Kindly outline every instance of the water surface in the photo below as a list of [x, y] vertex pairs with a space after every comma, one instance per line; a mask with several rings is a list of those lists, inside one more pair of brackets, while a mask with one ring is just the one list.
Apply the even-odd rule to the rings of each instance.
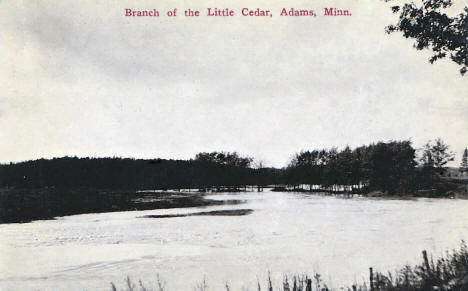
[[[243, 204], [190, 208], [75, 215], [47, 221], [37, 221], [29, 223], [0, 225], [0, 290], [109, 290], [111, 280], [123, 288], [123, 280], [127, 275], [136, 280], [140, 279], [148, 285], [155, 284], [157, 273], [166, 282], [167, 290], [190, 290], [205, 277], [211, 290], [222, 290], [226, 280], [235, 291], [245, 287], [254, 290], [258, 279], [264, 284], [269, 270], [276, 281], [280, 281], [283, 274], [320, 272], [323, 278], [334, 286], [347, 285], [367, 279], [369, 266], [382, 270], [392, 270], [406, 263], [419, 262], [421, 250], [425, 249], [436, 255], [442, 254], [445, 250], [459, 246], [461, 239], [468, 237], [468, 200], [432, 199], [397, 200], [357, 198], [350, 199], [294, 193], [262, 192], [252, 193], [209, 195], [211, 199], [227, 200], [231, 199], [246, 200]], [[239, 216], [209, 215], [184, 216], [184, 214], [235, 209], [250, 209], [254, 211]], [[144, 218], [149, 215], [175, 215], [180, 217]]]

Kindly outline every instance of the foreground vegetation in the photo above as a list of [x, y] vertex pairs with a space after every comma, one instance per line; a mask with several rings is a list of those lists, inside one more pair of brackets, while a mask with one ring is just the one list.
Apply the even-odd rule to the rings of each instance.
[[[264, 290], [271, 291], [275, 290], [292, 291], [358, 290], [365, 291], [426, 291], [430, 290], [463, 291], [468, 290], [468, 249], [464, 241], [462, 242], [460, 248], [451, 252], [447, 252], [444, 256], [435, 261], [431, 258], [429, 258], [426, 251], [422, 251], [422, 262], [414, 266], [406, 266], [394, 272], [374, 272], [370, 267], [369, 281], [347, 287], [337, 289], [329, 288], [318, 273], [311, 276], [285, 276], [281, 286], [275, 286], [270, 277], [263, 284], [259, 282], [257, 286], [251, 290]], [[157, 286], [153, 287], [146, 287], [142, 281], [133, 282], [128, 276], [125, 281], [125, 287], [121, 289], [117, 287], [114, 283], [111, 283], [111, 291], [123, 290], [130, 291], [148, 291], [153, 290], [164, 291], [168, 290], [165, 286], [164, 282], [157, 276]], [[193, 289], [197, 291], [202, 291], [215, 290], [210, 288], [205, 279], [202, 282], [196, 285]], [[232, 291], [227, 282], [224, 289], [227, 291]]]

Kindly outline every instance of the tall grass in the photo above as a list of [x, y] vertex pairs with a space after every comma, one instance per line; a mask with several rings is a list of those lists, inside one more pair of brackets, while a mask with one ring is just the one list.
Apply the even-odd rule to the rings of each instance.
[[463, 240], [459, 250], [455, 250], [451, 253], [447, 251], [445, 255], [435, 261], [431, 258], [429, 259], [426, 251], [422, 252], [423, 261], [418, 265], [414, 266], [405, 266], [393, 274], [376, 273], [375, 277], [371, 276], [373, 280], [373, 285], [371, 285], [371, 290], [468, 290], [468, 249], [466, 244]]
[[[373, 268], [369, 268], [369, 281], [349, 287], [344, 287], [337, 289], [330, 289], [318, 273], [311, 277], [304, 275], [284, 276], [283, 283], [276, 287], [272, 282], [270, 273], [266, 282], [262, 284], [258, 282], [256, 288], [251, 290], [264, 291], [326, 291], [330, 290], [365, 291], [427, 291], [431, 290], [452, 291], [468, 291], [468, 249], [466, 244], [463, 240], [458, 250], [448, 251], [441, 257], [436, 260], [429, 258], [426, 251], [422, 251], [422, 261], [419, 265], [411, 266], [407, 265], [393, 272], [374, 272]], [[146, 288], [140, 280], [137, 284], [131, 281], [129, 277], [126, 278], [124, 288], [118, 289], [114, 283], [111, 283], [111, 291], [148, 291], [152, 290], [163, 291], [168, 291], [165, 284], [158, 275], [156, 288]], [[192, 289], [195, 291], [216, 291], [210, 288], [205, 278]], [[227, 282], [225, 285], [225, 291], [233, 291]]]

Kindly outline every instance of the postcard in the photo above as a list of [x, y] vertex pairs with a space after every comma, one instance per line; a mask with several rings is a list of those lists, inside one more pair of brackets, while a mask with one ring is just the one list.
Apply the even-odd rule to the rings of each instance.
[[468, 95], [468, 8], [466, 0], [261, 0], [189, 1], [185, 0], [63, 1], [40, 0], [30, 1], [0, 0], [0, 275], [0, 291], [60, 290], [159, 291], [275, 290], [292, 291], [341, 290], [468, 290]]

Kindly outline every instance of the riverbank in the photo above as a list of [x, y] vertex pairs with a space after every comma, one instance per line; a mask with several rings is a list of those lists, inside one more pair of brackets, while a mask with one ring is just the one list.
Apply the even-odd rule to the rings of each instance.
[[[275, 290], [292, 291], [322, 291], [343, 290], [354, 291], [358, 290], [362, 291], [366, 290], [375, 291], [421, 291], [434, 290], [457, 291], [464, 291], [468, 290], [468, 249], [464, 241], [462, 241], [460, 248], [451, 252], [446, 251], [446, 255], [434, 261], [433, 257], [428, 255], [426, 251], [422, 251], [422, 259], [419, 264], [412, 266], [407, 265], [395, 271], [379, 271], [375, 272], [373, 268], [369, 268], [369, 277], [368, 281], [346, 287], [334, 288], [329, 287], [319, 274], [299, 275], [284, 275], [283, 281], [279, 286], [274, 284], [270, 276], [263, 282], [259, 281], [255, 287], [256, 290], [264, 290], [271, 291]], [[163, 291], [167, 291], [163, 280], [157, 275], [157, 282], [155, 287], [145, 286], [141, 280], [136, 283], [132, 282], [131, 278], [127, 277], [124, 284], [127, 291], [148, 291], [152, 290]], [[194, 290], [201, 291], [206, 291], [211, 290], [209, 284], [205, 278], [194, 286]], [[110, 287], [111, 291], [120, 290], [114, 282], [110, 282]], [[224, 290], [231, 291], [228, 281], [226, 282]]]
[[0, 190], [0, 223], [22, 223], [37, 220], [52, 219], [56, 217], [79, 214], [124, 211], [179, 208], [206, 206], [217, 205], [231, 203], [230, 201], [217, 201], [206, 199], [203, 193], [163, 192], [128, 191], [87, 189], [71, 189], [44, 188], [40, 189], [7, 189]]
[[83, 188], [73, 189], [49, 187], [45, 188], [21, 189], [0, 189], [0, 223], [21, 223], [63, 216], [79, 214], [124, 211], [160, 209], [180, 208], [206, 206], [235, 203], [231, 201], [216, 201], [205, 198], [206, 194], [221, 193], [271, 192], [296, 192], [317, 195], [331, 195], [347, 197], [366, 197], [406, 199], [411, 198], [457, 198], [464, 199], [468, 198], [468, 181], [451, 180], [443, 182], [445, 186], [438, 189], [444, 189], [442, 192], [436, 189], [421, 190], [414, 193], [396, 194], [391, 194], [380, 191], [370, 191], [355, 188], [331, 189], [317, 187], [313, 188], [308, 185], [291, 186], [279, 185], [273, 185], [262, 187], [224, 187], [220, 186], [212, 188], [194, 189], [171, 189], [142, 191], [132, 190], [114, 190]]
[[468, 198], [468, 179], [444, 178], [434, 183], [431, 187], [419, 189], [408, 193], [392, 193], [379, 190], [373, 190], [366, 187], [360, 187], [356, 185], [336, 185], [329, 187], [324, 187], [321, 185], [310, 185], [306, 184], [294, 185], [276, 185], [271, 187], [271, 191], [280, 192], [315, 193], [313, 194], [323, 193], [333, 195], [339, 195], [350, 196], [359, 195], [365, 197], [396, 197], [431, 198]]

